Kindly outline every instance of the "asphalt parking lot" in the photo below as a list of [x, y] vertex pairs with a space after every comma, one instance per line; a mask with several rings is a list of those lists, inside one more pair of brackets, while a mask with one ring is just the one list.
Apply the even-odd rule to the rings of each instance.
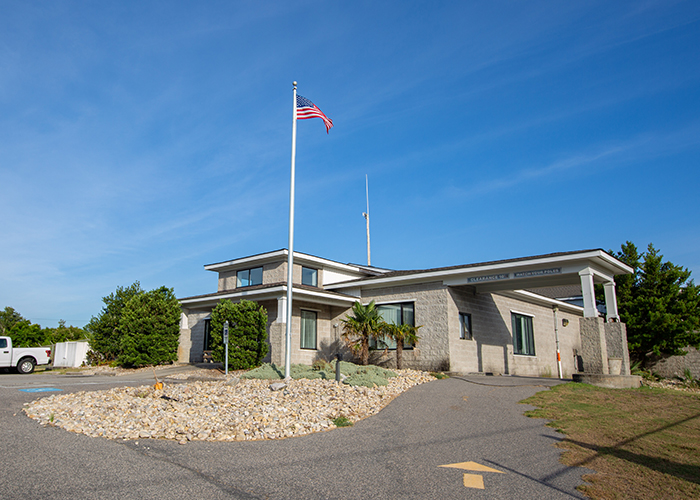
[[[0, 373], [0, 420], [3, 430], [3, 452], [0, 456], [0, 496], [4, 499], [106, 499], [206, 498], [217, 499], [445, 499], [484, 498], [512, 499], [535, 498], [583, 498], [576, 490], [586, 469], [566, 467], [559, 463], [560, 450], [553, 445], [562, 438], [543, 421], [522, 416], [529, 407], [517, 402], [555, 384], [557, 380], [510, 377], [457, 377], [417, 386], [397, 398], [377, 415], [349, 427], [287, 440], [243, 442], [191, 442], [185, 445], [163, 440], [114, 441], [70, 433], [55, 427], [42, 427], [21, 412], [23, 403], [49, 394], [98, 390], [123, 385], [153, 384], [152, 375], [75, 377], [48, 372], [24, 376]], [[41, 390], [51, 388], [60, 392], [23, 392], [27, 389]]]

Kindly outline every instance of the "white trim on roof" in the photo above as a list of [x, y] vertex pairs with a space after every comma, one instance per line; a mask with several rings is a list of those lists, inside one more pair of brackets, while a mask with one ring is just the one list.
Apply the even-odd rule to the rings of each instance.
[[[251, 290], [241, 289], [233, 290], [229, 292], [220, 294], [180, 299], [181, 306], [205, 306], [217, 303], [223, 299], [239, 300], [246, 299], [257, 301], [264, 300], [272, 300], [286, 295], [287, 288], [286, 284], [273, 287]], [[357, 300], [352, 297], [344, 297], [334, 293], [328, 293], [321, 290], [317, 291], [304, 289], [293, 287], [293, 295], [300, 300], [307, 300], [319, 303], [342, 306], [351, 305]]]
[[[344, 283], [337, 283], [330, 285], [328, 289], [338, 289], [354, 287], [374, 287], [397, 282], [416, 282], [445, 281], [449, 282], [450, 278], [466, 275], [477, 275], [487, 273], [497, 273], [501, 271], [519, 268], [546, 266], [569, 263], [577, 261], [595, 259], [603, 259], [602, 263], [598, 261], [597, 264], [603, 264], [612, 275], [633, 273], [633, 269], [601, 250], [594, 250], [547, 257], [538, 257], [530, 259], [525, 259], [464, 267], [419, 271], [393, 276], [388, 276], [362, 280], [355, 280]], [[599, 275], [607, 276], [607, 272], [598, 270]]]
[[[227, 270], [231, 270], [264, 263], [288, 257], [288, 249], [279, 250], [218, 263], [211, 264], [203, 266], [206, 270], [219, 272]], [[356, 274], [360, 277], [370, 274], [381, 274], [388, 271], [381, 269], [373, 270], [364, 266], [345, 264], [323, 258], [310, 255], [295, 251], [294, 256], [295, 263], [309, 263], [317, 265], [323, 268], [333, 268]]]

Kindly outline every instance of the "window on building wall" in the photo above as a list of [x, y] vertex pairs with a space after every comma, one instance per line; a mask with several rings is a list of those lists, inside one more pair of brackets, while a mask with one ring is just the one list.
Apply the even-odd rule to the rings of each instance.
[[242, 270], [237, 272], [237, 287], [244, 287], [257, 285], [261, 285], [263, 281], [263, 267], [251, 268], [253, 269]]
[[306, 267], [302, 267], [302, 284], [311, 286], [316, 287], [318, 286], [318, 270]]
[[204, 351], [208, 351], [212, 349], [211, 342], [211, 320], [209, 319], [205, 319], [204, 322]]
[[512, 322], [513, 344], [514, 354], [527, 355], [535, 356], [535, 348], [532, 316], [515, 313], [511, 313]]
[[463, 313], [459, 313], [460, 329], [460, 339], [471, 340], [473, 339], [472, 328], [471, 314]]
[[[382, 304], [377, 306], [377, 310], [385, 322], [398, 325], [407, 324], [415, 327], [414, 316], [414, 302], [404, 302], [406, 303]], [[384, 338], [379, 344], [374, 340], [370, 343], [370, 347], [381, 348], [387, 348], [391, 350], [396, 349], [396, 343], [393, 339]], [[413, 345], [404, 341], [404, 349], [412, 349]]]
[[301, 338], [301, 343], [300, 345], [301, 349], [316, 349], [317, 333], [317, 314], [315, 311], [301, 310], [301, 330], [300, 334]]

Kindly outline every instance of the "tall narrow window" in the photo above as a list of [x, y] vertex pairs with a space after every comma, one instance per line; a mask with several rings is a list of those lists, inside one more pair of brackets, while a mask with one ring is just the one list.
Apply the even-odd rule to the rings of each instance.
[[511, 313], [512, 322], [513, 346], [514, 354], [528, 355], [535, 356], [535, 348], [533, 326], [532, 318], [533, 317], [515, 313]]
[[301, 310], [301, 349], [316, 349], [317, 325], [317, 313], [313, 311]]
[[263, 267], [253, 268], [254, 269], [241, 270], [237, 272], [237, 287], [244, 287], [257, 285], [261, 285], [263, 281]]
[[302, 267], [302, 284], [311, 286], [316, 287], [318, 286], [318, 270], [310, 268]]
[[471, 340], [473, 339], [472, 332], [471, 314], [459, 313], [460, 329], [460, 339]]
[[205, 319], [204, 322], [204, 351], [208, 351], [211, 350], [211, 323], [210, 325], [211, 320], [209, 319]]

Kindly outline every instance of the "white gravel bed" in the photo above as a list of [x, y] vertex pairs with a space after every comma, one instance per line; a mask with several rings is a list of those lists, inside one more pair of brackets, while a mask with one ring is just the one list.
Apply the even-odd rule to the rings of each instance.
[[23, 410], [28, 416], [43, 425], [54, 425], [71, 432], [112, 439], [134, 439], [155, 438], [176, 440], [183, 444], [193, 440], [212, 441], [234, 441], [288, 438], [336, 428], [331, 420], [342, 416], [354, 422], [377, 413], [399, 394], [416, 385], [435, 380], [429, 373], [410, 370], [396, 370], [399, 376], [391, 378], [387, 386], [371, 388], [339, 384], [334, 381], [301, 379], [288, 381], [285, 389], [276, 392], [270, 389], [271, 381], [230, 379], [221, 381], [168, 384], [160, 391], [151, 386], [116, 388], [104, 391], [80, 392], [41, 398], [26, 404]]
[[667, 379], [663, 379], [658, 381], [654, 381], [643, 379], [642, 384], [650, 387], [670, 389], [688, 392], [700, 393], [700, 387], [692, 387], [688, 386], [685, 382], [678, 380]]

